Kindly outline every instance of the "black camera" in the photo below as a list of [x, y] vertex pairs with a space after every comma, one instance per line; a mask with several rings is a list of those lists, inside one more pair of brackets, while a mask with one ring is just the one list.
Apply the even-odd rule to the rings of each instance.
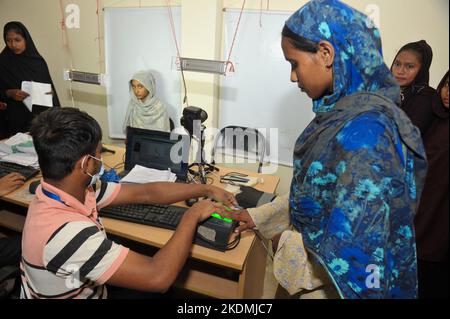
[[180, 121], [181, 124], [189, 133], [192, 137], [194, 134], [194, 121], [198, 121], [197, 123], [199, 126], [197, 131], [200, 135], [201, 131], [201, 126], [200, 124], [204, 122], [208, 118], [208, 114], [202, 109], [194, 106], [190, 106], [183, 109], [183, 116]]

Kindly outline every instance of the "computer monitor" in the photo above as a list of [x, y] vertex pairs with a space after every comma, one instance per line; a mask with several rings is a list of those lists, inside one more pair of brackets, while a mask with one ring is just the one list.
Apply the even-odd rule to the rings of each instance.
[[167, 132], [129, 127], [127, 129], [127, 139], [125, 165], [125, 172], [129, 172], [136, 164], [142, 166], [155, 169], [164, 170], [168, 169], [177, 176], [177, 181], [186, 182], [187, 178], [190, 146], [190, 138], [186, 135], [178, 135], [175, 139], [171, 139], [171, 133]]

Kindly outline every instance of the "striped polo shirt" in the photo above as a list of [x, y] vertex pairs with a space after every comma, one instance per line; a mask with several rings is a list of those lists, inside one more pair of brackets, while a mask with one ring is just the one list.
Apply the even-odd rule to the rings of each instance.
[[123, 263], [129, 250], [108, 239], [98, 214], [98, 210], [110, 204], [120, 191], [120, 184], [108, 183], [102, 183], [96, 190], [90, 186], [86, 191], [85, 202], [82, 203], [70, 195], [41, 180], [41, 185], [36, 189], [36, 194], [29, 207], [23, 232], [22, 245], [21, 275], [22, 279], [21, 298], [28, 299], [42, 298], [55, 299], [78, 298], [76, 299], [95, 298], [101, 299], [107, 297], [105, 284]]

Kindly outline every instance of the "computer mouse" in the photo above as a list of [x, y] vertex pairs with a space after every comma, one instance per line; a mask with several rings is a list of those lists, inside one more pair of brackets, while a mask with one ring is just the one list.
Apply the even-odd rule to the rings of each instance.
[[198, 198], [193, 198], [185, 200], [186, 205], [190, 207], [194, 205], [194, 204], [198, 202]]
[[31, 194], [35, 194], [36, 192], [37, 187], [40, 185], [40, 180], [36, 180], [36, 181], [31, 182], [29, 186], [29, 191]]

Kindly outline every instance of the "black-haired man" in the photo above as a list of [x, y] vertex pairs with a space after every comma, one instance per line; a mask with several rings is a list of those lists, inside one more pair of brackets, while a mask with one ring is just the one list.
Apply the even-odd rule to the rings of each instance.
[[109, 205], [118, 205], [130, 203], [154, 203], [169, 204], [194, 197], [206, 196], [232, 206], [237, 204], [232, 194], [212, 186], [169, 183], [155, 183], [140, 185], [103, 184], [95, 190], [95, 186], [102, 168], [101, 149], [102, 132], [99, 124], [87, 114], [74, 108], [50, 109], [39, 115], [33, 122], [30, 130], [38, 156], [43, 178], [29, 207], [23, 235], [22, 267], [24, 271], [21, 298], [107, 298], [105, 283], [116, 286], [143, 291], [164, 292], [172, 285], [188, 256], [197, 224], [207, 218], [215, 211], [225, 215], [225, 210], [221, 205], [205, 200], [192, 207], [185, 213], [171, 239], [152, 258], [134, 252], [108, 239], [98, 215], [98, 210]]

